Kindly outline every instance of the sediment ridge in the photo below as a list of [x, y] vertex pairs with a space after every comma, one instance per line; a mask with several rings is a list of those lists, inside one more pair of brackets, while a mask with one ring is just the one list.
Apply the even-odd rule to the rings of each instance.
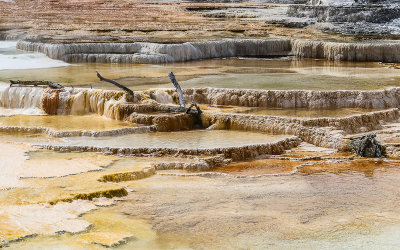
[[351, 42], [336, 42], [303, 40], [295, 39], [291, 40], [287, 39], [222, 39], [218, 41], [190, 42], [175, 44], [149, 43], [144, 42], [122, 43], [80, 43], [58, 44], [24, 41], [18, 41], [17, 48], [23, 50], [43, 53], [51, 58], [73, 63], [82, 62], [121, 63], [138, 63], [151, 64], [189, 61], [214, 58], [237, 57], [269, 57], [293, 55], [300, 58], [315, 58], [339, 61], [370, 61], [393, 62], [400, 62], [400, 43], [396, 41]]
[[165, 162], [157, 163], [153, 165], [156, 170], [168, 170], [175, 169], [173, 170], [180, 169], [184, 170], [201, 171], [206, 171], [211, 170], [217, 167], [225, 165], [231, 162], [230, 159], [225, 159], [223, 155], [216, 155], [218, 156], [213, 156], [195, 159], [195, 161], [189, 162]]
[[301, 140], [318, 146], [325, 147], [334, 148], [342, 150], [346, 147], [345, 137], [346, 133], [364, 132], [380, 128], [382, 123], [398, 120], [400, 116], [398, 108], [385, 111], [380, 111], [340, 118], [317, 118], [309, 119], [291, 118], [272, 116], [251, 115], [237, 114], [217, 114], [209, 112], [205, 112], [202, 116], [202, 122], [203, 126], [209, 126], [210, 129], [225, 129], [240, 130], [255, 131], [279, 134], [288, 134], [298, 136]]
[[204, 59], [229, 57], [248, 56], [258, 57], [281, 56], [287, 55], [290, 50], [290, 40], [284, 39], [272, 39], [268, 40], [254, 39], [223, 39], [219, 41], [199, 42], [188, 42], [180, 44], [164, 44], [139, 42], [129, 43], [85, 43], [63, 44], [52, 44], [22, 41], [18, 42], [17, 48], [22, 50], [38, 52], [46, 54], [49, 58], [62, 60], [68, 62], [91, 62], [114, 63], [159, 63], [180, 62]]
[[222, 155], [226, 158], [236, 161], [249, 159], [253, 159], [259, 155], [274, 154], [282, 154], [285, 150], [290, 149], [299, 145], [301, 141], [297, 136], [293, 136], [284, 139], [278, 140], [274, 142], [261, 144], [255, 144], [236, 147], [229, 147], [205, 149], [190, 149], [168, 148], [157, 147], [151, 148], [116, 148], [104, 147], [82, 146], [56, 145], [36, 145], [39, 147], [45, 149], [57, 151], [72, 151], [95, 152], [101, 152], [114, 155], [135, 156], [174, 156], [174, 157], [191, 155], [198, 156]]
[[49, 136], [61, 138], [62, 137], [70, 137], [81, 136], [98, 137], [111, 136], [131, 134], [146, 133], [155, 131], [157, 129], [153, 126], [130, 127], [117, 129], [100, 131], [81, 130], [67, 131], [60, 131], [49, 128], [43, 127], [29, 127], [7, 126], [3, 126], [5, 127], [0, 126], [0, 132], [5, 133], [18, 133], [41, 134], [45, 134]]
[[367, 42], [359, 43], [349, 43], [333, 42], [317, 41], [297, 40], [293, 40], [291, 50], [293, 55], [300, 58], [314, 58], [331, 60], [336, 61], [361, 61], [359, 62], [368, 61], [393, 62], [400, 62], [400, 43], [392, 41], [377, 41], [366, 43]]
[[[0, 105], [10, 108], [40, 108], [48, 114], [47, 104], [58, 114], [81, 115], [95, 113], [113, 119], [145, 125], [141, 127], [119, 129], [107, 131], [55, 131], [45, 128], [2, 127], [0, 131], [11, 132], [44, 133], [57, 137], [82, 136], [106, 136], [157, 131], [174, 131], [198, 128], [244, 130], [265, 132], [279, 134], [295, 135], [304, 141], [318, 146], [342, 149], [346, 147], [344, 137], [348, 134], [365, 132], [381, 128], [384, 123], [396, 121], [400, 118], [400, 113], [398, 109], [400, 102], [399, 94], [400, 88], [390, 88], [382, 90], [368, 91], [349, 90], [333, 91], [295, 90], [291, 91], [275, 90], [244, 90], [211, 88], [185, 89], [184, 94], [187, 101], [202, 104], [209, 104], [272, 108], [311, 108], [318, 109], [355, 108], [373, 109], [372, 108], [388, 109], [344, 117], [296, 118], [262, 115], [223, 113], [205, 110], [200, 118], [194, 115], [178, 112], [173, 104], [158, 104], [156, 95], [152, 95], [147, 91], [136, 91], [133, 98], [136, 102], [128, 102], [125, 93], [118, 91], [87, 89], [72, 89], [66, 88], [62, 91], [39, 88], [14, 86], [4, 88], [0, 94]], [[195, 153], [191, 150], [169, 149], [159, 148], [155, 149], [125, 149], [128, 151], [111, 149], [112, 152], [119, 154], [152, 154], [156, 152], [169, 155], [179, 154], [222, 154], [222, 151], [199, 151]], [[176, 98], [176, 93], [171, 90], [157, 90], [163, 92], [162, 97], [169, 95], [172, 103]], [[79, 148], [75, 150], [105, 151], [101, 148]], [[35, 100], [26, 102], [25, 96], [35, 90], [35, 96], [30, 96], [28, 100]], [[267, 152], [270, 150], [256, 148], [255, 151]], [[44, 106], [42, 99], [47, 99]], [[228, 155], [235, 154], [228, 150]], [[10, 99], [10, 92], [14, 98]]]
[[[12, 87], [0, 88], [0, 107], [18, 109], [24, 109], [37, 108], [48, 114], [69, 115], [81, 115], [89, 113], [96, 113], [112, 119], [123, 120], [147, 124], [152, 124], [153, 120], [162, 113], [166, 115], [173, 113], [176, 107], [166, 104], [157, 103], [157, 97], [152, 96], [148, 91], [134, 91], [134, 101], [128, 101], [125, 92], [108, 90], [90, 89], [66, 88], [62, 91], [58, 90], [53, 90], [36, 87]], [[396, 108], [400, 106], [400, 87], [392, 87], [387, 89], [366, 91], [360, 90], [344, 90], [330, 91], [308, 90], [264, 90], [242, 89], [210, 88], [188, 88], [183, 90], [185, 100], [201, 104], [270, 108], [299, 108], [322, 109], [354, 108], [375, 109], [385, 109]], [[172, 96], [170, 104], [174, 104], [177, 95], [175, 90], [161, 90], [166, 95]], [[133, 113], [139, 113], [132, 116]]]
[[206, 104], [254, 107], [285, 108], [328, 108], [332, 109], [339, 108], [368, 108], [372, 109], [379, 108], [397, 108], [400, 104], [400, 88], [395, 87], [386, 89], [369, 91], [355, 90], [340, 90], [330, 91], [308, 90], [263, 90], [212, 88], [196, 88], [183, 90], [185, 99], [191, 102]]

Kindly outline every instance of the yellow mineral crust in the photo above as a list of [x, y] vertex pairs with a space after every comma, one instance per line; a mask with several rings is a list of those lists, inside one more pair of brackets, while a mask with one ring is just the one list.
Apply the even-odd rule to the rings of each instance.
[[[7, 189], [0, 192], [1, 201], [0, 205], [48, 203], [54, 204], [60, 201], [71, 201], [79, 199], [91, 200], [95, 198], [104, 197], [109, 198], [126, 196], [127, 192], [124, 187], [115, 183], [104, 181], [124, 181], [133, 180], [150, 176], [154, 174], [154, 167], [151, 166], [151, 162], [146, 162], [140, 159], [128, 159], [122, 160], [115, 156], [105, 156], [99, 153], [87, 153], [59, 152], [41, 151], [24, 154], [26, 151], [21, 151], [21, 156], [20, 164], [11, 171], [9, 175], [13, 174], [14, 180], [17, 185], [12, 185], [6, 186]], [[14, 147], [26, 147], [21, 145], [17, 145]]]
[[0, 225], [0, 245], [9, 241], [39, 234], [46, 235], [51, 235], [60, 232], [78, 233], [87, 229], [92, 224], [79, 218], [80, 215], [91, 210], [96, 208], [94, 205], [86, 201], [74, 201], [70, 203], [59, 203], [56, 205], [52, 206], [44, 204], [35, 204], [18, 206], [16, 205], [10, 205], [0, 206], [0, 216], [1, 220]]

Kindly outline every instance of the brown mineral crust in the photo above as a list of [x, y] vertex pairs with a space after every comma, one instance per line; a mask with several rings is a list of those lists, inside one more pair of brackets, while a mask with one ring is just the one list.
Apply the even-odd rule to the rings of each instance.
[[99, 181], [106, 182], [116, 182], [129, 181], [141, 179], [149, 177], [155, 174], [155, 169], [151, 167], [150, 167], [137, 171], [123, 172], [104, 175], [99, 179]]
[[336, 173], [334, 174], [347, 173], [358, 172], [362, 173], [367, 177], [373, 177], [375, 171], [378, 170], [394, 167], [396, 164], [391, 163], [383, 160], [382, 159], [378, 160], [371, 160], [357, 160], [342, 162], [323, 162], [310, 165], [306, 165], [298, 169], [301, 174], [307, 175], [327, 172]]
[[223, 155], [219, 155], [215, 156], [205, 156], [197, 158], [195, 161], [189, 162], [164, 162], [153, 164], [156, 170], [162, 170], [181, 169], [191, 171], [206, 171], [214, 169], [217, 167], [223, 166], [230, 162], [230, 160], [229, 159], [225, 159]]
[[46, 113], [50, 115], [56, 115], [57, 113], [59, 97], [59, 90], [56, 90], [48, 88], [43, 92], [41, 99], [41, 109]]
[[263, 19], [247, 17], [227, 18], [213, 18], [203, 14], [210, 8], [244, 8], [261, 9], [270, 8], [271, 4], [263, 3], [200, 3], [159, 1], [129, 0], [120, 1], [116, 0], [106, 1], [85, 0], [81, 1], [73, 0], [53, 0], [31, 1], [17, 0], [13, 2], [0, 2], [0, 31], [7, 33], [10, 37], [22, 34], [32, 38], [39, 38], [43, 40], [55, 40], [67, 42], [71, 40], [78, 41], [116, 41], [114, 40], [165, 42], [178, 42], [208, 38], [235, 37], [247, 38], [252, 37], [264, 38], [268, 36], [279, 37], [308, 38], [319, 38], [323, 39], [338, 37], [334, 35], [330, 35], [313, 29], [306, 29], [286, 28], [281, 25], [266, 24]]
[[301, 162], [289, 160], [271, 159], [264, 159], [260, 160], [249, 161], [234, 163], [216, 168], [212, 171], [218, 172], [227, 173], [240, 176], [253, 176], [265, 174], [288, 174], [294, 171], [296, 166], [300, 165]]

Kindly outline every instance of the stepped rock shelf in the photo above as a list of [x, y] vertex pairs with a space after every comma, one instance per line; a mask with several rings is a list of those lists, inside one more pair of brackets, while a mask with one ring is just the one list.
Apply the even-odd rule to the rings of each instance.
[[[0, 248], [11, 249], [287, 249], [397, 249], [400, 244], [400, 210], [399, 202], [400, 164], [400, 41], [400, 0], [258, 0], [250, 2], [243, 0], [163, 0], [159, 1], [137, 0], [116, 1], [80, 0], [0, 0], [0, 41], [0, 55]], [[181, 83], [180, 94], [173, 89], [168, 75], [171, 71], [171, 81]], [[185, 112], [192, 105], [199, 109]]]
[[[183, 89], [184, 98], [188, 101], [206, 105], [204, 112], [196, 115], [179, 112], [176, 105], [159, 103], [159, 98], [171, 100], [179, 100], [178, 95], [174, 90], [163, 90], [163, 95], [154, 95], [152, 91], [134, 91], [132, 96], [128, 97], [134, 102], [126, 102], [126, 92], [88, 89], [65, 88], [61, 90], [35, 87], [11, 87], [3, 87], [0, 102], [4, 108], [36, 109], [45, 114], [64, 115], [83, 115], [93, 113], [112, 119], [132, 123], [137, 127], [124, 128], [98, 132], [81, 132], [55, 131], [45, 127], [41, 127], [39, 122], [35, 128], [16, 126], [12, 122], [1, 127], [3, 132], [24, 132], [45, 133], [58, 137], [75, 136], [79, 135], [94, 136], [120, 135], [156, 131], [174, 131], [200, 128], [207, 129], [222, 129], [256, 131], [275, 134], [285, 134], [298, 136], [302, 140], [320, 146], [342, 149], [346, 148], [346, 141], [344, 137], [348, 134], [370, 131], [381, 127], [382, 123], [396, 121], [399, 117], [399, 88], [371, 91], [276, 91], [221, 89], [210, 88], [194, 89]], [[267, 108], [289, 108], [326, 109], [357, 108], [367, 110], [359, 114], [342, 117], [333, 117], [301, 118], [265, 115], [256, 115], [236, 113], [223, 112], [218, 112], [214, 105]], [[28, 96], [27, 93], [36, 93]]]
[[[16, 163], [10, 165], [7, 161], [2, 163], [5, 170], [1, 178], [0, 196], [4, 213], [2, 220], [8, 225], [7, 232], [0, 230], [1, 245], [18, 246], [12, 241], [32, 235], [52, 235], [60, 231], [69, 232], [68, 240], [85, 247], [88, 238], [93, 242], [107, 246], [123, 244], [125, 237], [132, 237], [132, 231], [124, 228], [115, 229], [113, 237], [104, 237], [105, 229], [100, 234], [95, 231], [104, 219], [101, 214], [91, 217], [92, 210], [105, 211], [100, 207], [112, 205], [121, 210], [119, 200], [132, 199], [131, 191], [137, 188], [138, 184], [154, 178], [231, 178], [235, 179], [282, 178], [320, 173], [360, 173], [371, 176], [380, 171], [392, 171], [397, 163], [400, 152], [397, 141], [399, 121], [400, 88], [367, 91], [359, 90], [326, 91], [308, 90], [264, 90], [209, 88], [184, 88], [182, 94], [187, 103], [198, 103], [202, 112], [181, 112], [179, 96], [175, 89], [157, 89], [127, 92], [110, 90], [65, 87], [60, 89], [53, 89], [42, 86], [16, 86], [3, 83], [0, 87], [0, 99], [1, 111], [4, 116], [0, 117], [0, 134], [1, 146], [8, 149], [0, 155], [14, 154]], [[386, 158], [377, 160], [363, 159], [354, 155], [349, 146], [350, 139], [370, 132], [374, 132], [385, 149]], [[30, 216], [20, 211], [34, 211], [43, 215], [40, 223], [33, 224]], [[25, 218], [22, 224], [16, 224], [12, 216]], [[154, 235], [149, 225], [145, 224], [143, 230]], [[27, 244], [32, 244], [41, 237], [23, 241]], [[144, 239], [139, 237], [136, 241], [125, 243], [127, 247]], [[67, 211], [68, 215], [58, 216], [55, 223], [54, 215]], [[58, 225], [50, 230], [43, 228], [53, 223]], [[125, 221], [130, 217], [125, 215], [116, 221]]]
[[215, 58], [238, 57], [267, 57], [293, 55], [306, 58], [315, 58], [342, 61], [358, 61], [365, 62], [370, 61], [393, 62], [400, 62], [400, 43], [396, 40], [391, 41], [355, 42], [340, 42], [316, 41], [293, 39], [222, 39], [218, 41], [190, 42], [174, 44], [150, 43], [144, 42], [122, 43], [80, 43], [56, 44], [36, 42], [21, 41], [17, 44], [17, 48], [23, 50], [43, 53], [52, 58], [74, 63], [83, 62], [114, 63], [134, 63], [155, 64], [175, 62], [181, 62], [204, 59]]

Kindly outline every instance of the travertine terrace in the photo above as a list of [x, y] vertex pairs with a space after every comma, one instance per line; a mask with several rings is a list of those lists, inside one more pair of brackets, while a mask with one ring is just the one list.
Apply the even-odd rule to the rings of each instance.
[[[147, 1], [141, 0], [105, 1], [46, 0], [42, 1], [0, 0], [0, 248], [19, 249], [278, 249], [343, 248], [366, 249], [397, 249], [400, 243], [399, 181], [400, 177], [400, 78], [398, 74], [400, 59], [399, 1], [347, 0], [269, 0], [247, 1], [177, 0]], [[385, 158], [366, 158], [356, 155], [349, 140], [373, 132], [384, 148]], [[180, 106], [179, 95], [168, 79], [169, 71], [174, 71], [183, 91], [186, 107], [195, 102], [202, 109], [187, 111]], [[9, 85], [8, 80], [47, 80], [65, 85], [55, 90], [47, 86]], [[96, 71], [131, 88], [132, 92], [124, 92], [96, 79]]]

